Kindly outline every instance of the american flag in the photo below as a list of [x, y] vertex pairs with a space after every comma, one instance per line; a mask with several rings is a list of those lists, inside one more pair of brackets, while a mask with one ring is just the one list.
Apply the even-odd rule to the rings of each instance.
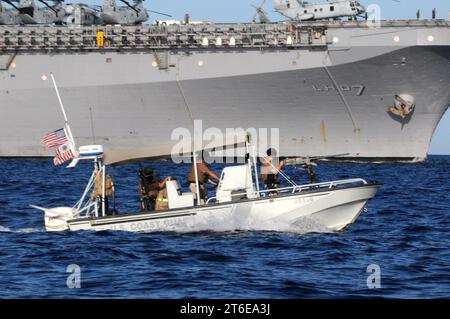
[[74, 157], [74, 155], [70, 145], [68, 137], [64, 128], [46, 134], [42, 139], [42, 142], [49, 148], [55, 148], [55, 152], [54, 165], [60, 165]]
[[47, 134], [42, 138], [42, 142], [49, 148], [57, 147], [67, 143], [68, 139], [64, 128], [62, 128], [55, 131], [51, 132]]
[[54, 164], [56, 165], [60, 165], [73, 158], [75, 156], [74, 155], [70, 146], [68, 142], [66, 143], [58, 146], [55, 150], [56, 155], [54, 159]]

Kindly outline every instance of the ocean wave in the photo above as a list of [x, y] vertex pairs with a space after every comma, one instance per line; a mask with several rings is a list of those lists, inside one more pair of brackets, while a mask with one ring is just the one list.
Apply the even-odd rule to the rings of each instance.
[[[68, 204], [81, 195], [90, 167], [83, 164], [75, 171], [59, 170], [44, 161], [22, 160], [0, 161], [0, 178], [3, 182], [0, 191], [0, 297], [11, 298], [117, 297], [128, 298], [339, 298], [347, 297], [354, 298], [374, 297], [383, 298], [449, 297], [450, 284], [447, 280], [450, 267], [450, 239], [448, 239], [450, 203], [448, 171], [450, 157], [438, 158], [432, 157], [427, 165], [370, 164], [348, 164], [322, 163], [315, 169], [320, 180], [331, 180], [341, 176], [361, 177], [370, 180], [380, 180], [384, 185], [363, 214], [344, 232], [332, 233], [311, 217], [300, 220], [292, 228], [277, 222], [232, 215], [213, 220], [205, 218], [185, 227], [181, 232], [131, 233], [115, 231], [91, 231], [48, 233], [43, 228], [43, 215], [28, 208], [29, 203], [37, 203], [44, 206]], [[137, 165], [113, 168], [118, 191], [116, 201], [119, 212], [135, 212], [139, 206]], [[189, 166], [178, 166], [168, 162], [157, 162], [151, 165], [163, 176], [169, 175], [185, 181]], [[81, 289], [66, 289], [67, 265], [78, 264], [81, 269]], [[368, 289], [368, 265], [379, 265], [381, 273], [381, 289]], [[18, 176], [26, 176], [34, 191], [19, 192], [10, 181], [19, 180]], [[305, 182], [307, 178], [304, 171], [286, 168], [286, 173], [297, 181]], [[54, 185], [64, 185], [60, 187], [47, 187], [48, 177], [51, 173]], [[14, 162], [14, 176], [10, 176], [11, 166]], [[211, 165], [219, 173], [221, 165]]]

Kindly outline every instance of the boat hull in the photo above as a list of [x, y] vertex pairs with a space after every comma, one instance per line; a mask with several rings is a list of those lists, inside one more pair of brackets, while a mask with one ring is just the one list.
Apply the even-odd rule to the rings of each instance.
[[99, 231], [106, 230], [111, 230], [135, 232], [164, 232], [168, 231], [181, 232], [251, 230], [274, 231], [296, 231], [305, 223], [313, 222], [316, 227], [310, 231], [340, 231], [355, 221], [369, 201], [374, 197], [380, 185], [376, 184], [360, 186], [301, 193], [276, 197], [270, 197], [254, 200], [186, 209], [156, 213], [148, 213], [112, 216], [108, 217], [71, 220], [67, 222], [70, 231], [89, 230]]

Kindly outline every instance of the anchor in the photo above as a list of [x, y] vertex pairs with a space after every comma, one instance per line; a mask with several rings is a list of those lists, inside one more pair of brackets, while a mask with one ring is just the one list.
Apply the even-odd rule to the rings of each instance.
[[412, 114], [415, 108], [416, 104], [414, 97], [413, 97], [409, 95], [395, 95], [394, 104], [394, 106], [389, 106], [388, 108], [388, 112], [394, 115], [400, 116], [403, 120]]

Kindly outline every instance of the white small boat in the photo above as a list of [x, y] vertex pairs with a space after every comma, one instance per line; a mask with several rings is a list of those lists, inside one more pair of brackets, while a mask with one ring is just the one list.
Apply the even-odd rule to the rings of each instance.
[[[375, 196], [381, 184], [374, 182], [369, 183], [360, 178], [303, 185], [294, 184], [289, 187], [260, 191], [259, 186], [256, 156], [249, 151], [251, 147], [246, 143], [248, 154], [246, 163], [225, 167], [222, 172], [215, 196], [210, 198], [201, 206], [198, 200], [199, 190], [197, 181], [197, 193], [182, 193], [178, 181], [170, 180], [166, 183], [169, 208], [165, 210], [113, 215], [105, 214], [105, 201], [92, 200], [88, 195], [93, 187], [96, 174], [100, 169], [105, 177], [107, 166], [135, 161], [162, 158], [170, 154], [170, 147], [160, 147], [138, 150], [114, 151], [102, 153], [102, 147], [93, 147], [97, 153], [76, 159], [72, 166], [79, 160], [91, 159], [94, 163], [94, 171], [79, 201], [72, 207], [47, 208], [31, 206], [45, 212], [45, 226], [47, 231], [114, 230], [137, 232], [171, 231], [180, 232], [200, 231], [213, 229], [230, 230], [248, 229], [257, 230], [290, 230], [306, 219], [316, 222], [332, 232], [342, 230], [356, 220], [370, 200]], [[105, 181], [103, 177], [103, 194], [101, 198], [105, 198]], [[197, 149], [192, 153], [196, 154], [201, 150]]]

